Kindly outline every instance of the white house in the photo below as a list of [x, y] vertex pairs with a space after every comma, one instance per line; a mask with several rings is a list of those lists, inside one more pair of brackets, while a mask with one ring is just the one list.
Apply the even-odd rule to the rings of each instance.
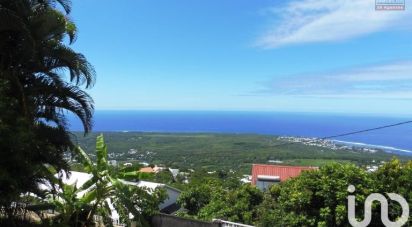
[[177, 169], [169, 168], [169, 170], [171, 173], [174, 179], [176, 179], [177, 175], [179, 175], [180, 171], [181, 170]]

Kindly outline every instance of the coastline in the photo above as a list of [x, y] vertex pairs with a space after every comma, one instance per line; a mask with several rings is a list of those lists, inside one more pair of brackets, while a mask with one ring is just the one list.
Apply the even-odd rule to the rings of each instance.
[[[332, 149], [341, 149], [345, 146], [350, 146], [351, 150], [353, 148], [364, 149], [369, 152], [373, 153], [377, 151], [383, 151], [387, 153], [394, 153], [402, 155], [412, 156], [412, 150], [404, 149], [391, 146], [374, 144], [359, 142], [332, 139], [322, 139], [318, 137], [313, 137], [294, 135], [296, 136], [284, 135], [278, 135], [263, 133], [248, 133], [240, 132], [242, 133], [230, 132], [215, 132], [207, 131], [209, 132], [195, 131], [190, 132], [168, 131], [146, 131], [124, 130], [110, 130], [106, 131], [100, 131], [100, 133], [108, 132], [113, 133], [137, 133], [172, 134], [182, 134], [180, 135], [189, 134], [205, 134], [240, 135], [244, 134], [247, 135], [254, 135], [271, 136], [278, 137], [278, 139], [285, 140], [290, 142], [303, 143], [307, 145], [317, 146], [321, 147], [326, 146]], [[71, 131], [74, 132], [81, 132], [79, 131]], [[94, 132], [99, 132], [98, 130]]]
[[412, 155], [412, 151], [410, 150], [398, 148], [395, 147], [382, 145], [370, 144], [360, 142], [356, 142], [339, 140], [329, 140], [331, 141], [338, 144], [351, 145], [359, 147], [363, 147], [380, 149], [386, 151], [392, 151], [408, 153]]

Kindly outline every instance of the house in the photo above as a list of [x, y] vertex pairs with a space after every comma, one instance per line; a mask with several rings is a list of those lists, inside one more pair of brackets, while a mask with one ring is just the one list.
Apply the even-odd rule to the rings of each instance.
[[169, 170], [175, 180], [177, 179], [175, 178], [179, 175], [180, 171], [181, 170], [177, 169], [169, 168]]
[[275, 165], [253, 164], [252, 169], [252, 185], [254, 185], [258, 188], [263, 191], [267, 190], [271, 185], [282, 182], [290, 178], [300, 175], [302, 171], [313, 170], [319, 169], [317, 167], [305, 166], [295, 166]]
[[151, 167], [147, 166], [149, 167], [142, 167], [139, 171], [139, 172], [146, 173], [155, 173], [155, 170]]
[[157, 173], [160, 172], [166, 169], [165, 167], [154, 165], [156, 166], [152, 169]]
[[139, 171], [139, 172], [150, 173], [157, 173], [162, 171], [166, 169], [165, 167], [161, 167], [156, 165], [156, 166], [153, 167], [153, 168], [149, 166], [147, 167], [142, 167]]
[[128, 167], [130, 167], [134, 165], [131, 163], [124, 163], [123, 166]]

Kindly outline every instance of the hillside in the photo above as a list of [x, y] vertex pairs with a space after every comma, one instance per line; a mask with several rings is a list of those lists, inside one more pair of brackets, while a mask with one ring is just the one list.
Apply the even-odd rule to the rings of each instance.
[[[239, 170], [244, 173], [249, 173], [251, 163], [265, 163], [279, 161], [289, 165], [311, 165], [318, 166], [332, 161], [345, 162], [353, 162], [360, 165], [390, 160], [394, 155], [382, 151], [368, 152], [360, 149], [338, 148], [333, 149], [333, 146], [323, 146], [324, 141], [312, 142], [312, 144], [297, 143], [277, 146], [291, 140], [290, 138], [251, 134], [223, 134], [201, 133], [157, 133], [135, 132], [103, 132], [109, 151], [109, 158], [118, 161], [133, 162], [137, 161], [158, 164], [163, 164], [180, 168], [190, 168], [194, 169], [203, 168], [210, 170], [225, 169]], [[90, 154], [94, 153], [94, 144], [97, 133], [92, 133], [85, 137], [80, 133], [75, 132], [75, 140]], [[400, 160], [409, 158], [399, 156]]]

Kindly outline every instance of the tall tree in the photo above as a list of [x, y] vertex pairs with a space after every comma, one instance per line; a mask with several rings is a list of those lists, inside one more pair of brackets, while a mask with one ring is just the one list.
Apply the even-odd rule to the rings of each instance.
[[49, 175], [47, 165], [52, 166], [59, 170], [69, 168], [63, 158], [64, 153], [73, 148], [67, 126], [65, 114], [71, 112], [78, 116], [83, 124], [85, 132], [90, 132], [92, 124], [93, 101], [89, 95], [80, 88], [83, 84], [87, 89], [94, 85], [95, 71], [83, 55], [74, 51], [68, 46], [76, 40], [77, 30], [75, 25], [69, 18], [71, 7], [71, 0], [0, 0], [0, 171], [0, 207], [6, 208], [24, 192], [36, 192], [37, 184], [47, 179]]

